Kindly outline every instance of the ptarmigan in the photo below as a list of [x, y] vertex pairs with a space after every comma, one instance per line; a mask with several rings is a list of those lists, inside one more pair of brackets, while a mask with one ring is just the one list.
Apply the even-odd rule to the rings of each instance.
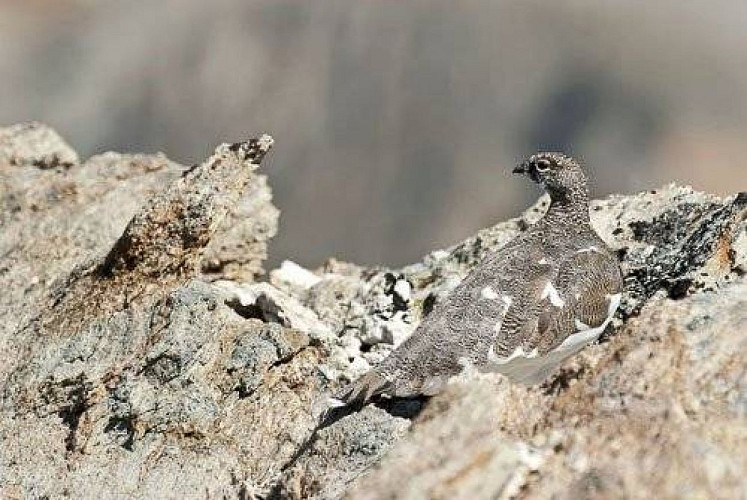
[[482, 372], [499, 372], [518, 382], [531, 385], [541, 382], [563, 361], [597, 338], [604, 331], [619, 305], [623, 282], [618, 260], [590, 225], [587, 180], [579, 164], [571, 158], [559, 153], [537, 153], [515, 168], [514, 173], [524, 174], [547, 190], [550, 196], [550, 206], [542, 219], [500, 249], [486, 257], [451, 293], [435, 306], [412, 335], [377, 366], [356, 381], [336, 393], [329, 404], [335, 406], [363, 404], [375, 395], [384, 394], [400, 397], [436, 394], [451, 377], [470, 365]]

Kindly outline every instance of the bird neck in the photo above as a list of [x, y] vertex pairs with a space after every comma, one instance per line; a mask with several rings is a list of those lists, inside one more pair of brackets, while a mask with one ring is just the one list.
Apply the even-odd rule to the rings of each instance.
[[[589, 223], [590, 219], [589, 214], [589, 197], [588, 192], [584, 187], [579, 189], [568, 191], [562, 193], [554, 192], [549, 192], [551, 200], [549, 208], [543, 220], [549, 227], [556, 227], [563, 228], [569, 222], [576, 224], [582, 224]], [[564, 223], [558, 225], [562, 220]]]

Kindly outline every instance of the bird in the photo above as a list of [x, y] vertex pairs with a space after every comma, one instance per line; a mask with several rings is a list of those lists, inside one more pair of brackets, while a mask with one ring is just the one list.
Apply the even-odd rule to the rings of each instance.
[[402, 398], [436, 395], [451, 378], [466, 369], [501, 373], [514, 382], [526, 385], [536, 385], [546, 380], [561, 363], [598, 338], [611, 321], [619, 305], [623, 286], [623, 279], [618, 259], [592, 227], [590, 222], [588, 182], [580, 163], [571, 157], [559, 152], [541, 152], [531, 156], [514, 168], [513, 173], [525, 176], [549, 193], [550, 203], [542, 218], [505, 245], [485, 256], [458, 286], [437, 303], [423, 319], [412, 335], [376, 366], [359, 378], [331, 395], [328, 401], [329, 408], [354, 406], [361, 407], [378, 395]]

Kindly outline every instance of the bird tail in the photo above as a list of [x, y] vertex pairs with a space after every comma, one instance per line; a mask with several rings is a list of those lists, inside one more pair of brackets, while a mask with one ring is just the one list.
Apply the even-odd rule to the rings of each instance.
[[312, 416], [318, 420], [317, 430], [328, 426], [342, 418], [354, 412], [360, 411], [367, 402], [377, 395], [391, 392], [392, 383], [375, 370], [371, 370], [358, 379], [332, 394], [328, 392], [317, 397], [312, 403], [310, 410]]
[[355, 381], [349, 384], [338, 391], [330, 398], [330, 403], [333, 407], [348, 406], [362, 407], [375, 396], [389, 392], [393, 389], [393, 384], [385, 377], [375, 370], [371, 370]]

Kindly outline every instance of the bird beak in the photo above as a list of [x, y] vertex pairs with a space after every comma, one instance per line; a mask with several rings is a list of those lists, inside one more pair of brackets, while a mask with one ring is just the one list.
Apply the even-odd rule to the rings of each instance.
[[512, 172], [512, 173], [517, 174], [526, 174], [528, 171], [528, 167], [525, 161], [515, 167]]

